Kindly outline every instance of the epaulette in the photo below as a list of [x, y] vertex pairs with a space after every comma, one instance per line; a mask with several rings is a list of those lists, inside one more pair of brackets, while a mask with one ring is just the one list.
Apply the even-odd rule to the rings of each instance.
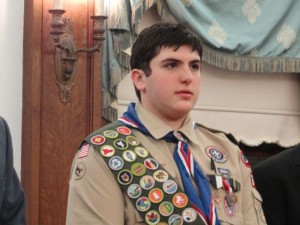
[[196, 125], [210, 131], [210, 132], [215, 133], [221, 133], [225, 135], [232, 143], [238, 146], [239, 146], [239, 142], [238, 141], [234, 136], [232, 133], [228, 133], [224, 131], [213, 128], [212, 128], [205, 126], [202, 124], [196, 122]]

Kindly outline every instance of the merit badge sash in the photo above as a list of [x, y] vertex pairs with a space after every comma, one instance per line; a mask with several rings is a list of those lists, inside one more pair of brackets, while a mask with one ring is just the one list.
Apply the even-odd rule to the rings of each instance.
[[174, 179], [158, 162], [140, 142], [128, 127], [116, 121], [102, 129], [98, 130], [87, 137], [85, 141], [93, 145], [94, 149], [101, 155], [107, 164], [121, 188], [128, 196], [134, 206], [146, 223], [151, 225], [154, 224], [175, 224], [207, 225], [207, 222], [203, 220], [195, 209], [185, 193], [180, 186], [176, 183]]

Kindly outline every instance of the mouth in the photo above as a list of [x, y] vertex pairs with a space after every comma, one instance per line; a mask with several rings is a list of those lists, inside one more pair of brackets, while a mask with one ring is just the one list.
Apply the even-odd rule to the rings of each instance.
[[193, 96], [193, 92], [192, 92], [189, 90], [181, 90], [174, 93], [176, 93], [176, 94], [181, 96], [185, 96], [190, 97], [188, 96]]

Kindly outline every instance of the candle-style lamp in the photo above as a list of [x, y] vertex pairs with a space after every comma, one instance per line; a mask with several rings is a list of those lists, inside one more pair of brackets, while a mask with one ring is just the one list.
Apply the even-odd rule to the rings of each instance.
[[53, 30], [49, 32], [52, 36], [55, 48], [55, 62], [56, 82], [59, 87], [60, 91], [60, 99], [64, 102], [69, 102], [71, 98], [71, 89], [74, 84], [73, 81], [76, 70], [77, 60], [77, 54], [80, 52], [93, 53], [97, 51], [99, 52], [103, 42], [105, 29], [104, 26], [104, 22], [107, 18], [104, 12], [104, 0], [94, 0], [94, 15], [90, 17], [93, 21], [93, 34], [94, 46], [90, 48], [76, 48], [74, 41], [74, 35], [72, 29], [72, 24], [71, 19], [62, 18], [62, 15], [66, 12], [62, 8], [61, 0], [53, 0], [53, 9], [48, 10], [52, 15], [52, 19], [51, 26]]

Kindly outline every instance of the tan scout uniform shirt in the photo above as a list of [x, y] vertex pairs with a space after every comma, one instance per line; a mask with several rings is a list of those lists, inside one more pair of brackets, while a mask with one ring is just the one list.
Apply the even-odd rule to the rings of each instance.
[[[127, 225], [146, 224], [130, 201], [129, 197], [121, 191], [118, 183], [103, 159], [101, 155], [90, 146], [89, 150], [86, 155], [78, 157], [78, 152], [73, 162], [71, 174], [67, 213], [67, 225]], [[190, 147], [196, 161], [206, 175], [212, 175], [216, 173], [211, 169], [211, 161], [210, 157], [216, 157], [215, 164], [216, 170], [230, 174], [230, 177], [238, 181], [241, 185], [240, 191], [236, 192], [237, 200], [233, 208], [226, 207], [225, 199], [226, 193], [223, 188], [217, 190], [211, 185], [211, 189], [217, 211], [218, 217], [222, 225], [228, 224], [241, 225], [260, 225], [265, 224], [264, 217], [261, 206], [261, 198], [257, 190], [253, 187], [252, 178], [252, 170], [242, 161], [240, 149], [235, 145], [221, 132], [215, 133], [192, 122], [189, 116], [180, 130], [188, 139]], [[178, 168], [173, 158], [173, 153], [175, 144], [166, 142], [163, 140], [158, 140], [172, 130], [151, 113], [144, 109], [141, 105], [137, 104], [136, 109], [139, 118], [155, 139], [144, 135], [138, 131], [134, 130], [133, 131], [137, 138], [157, 161], [162, 165], [177, 182], [183, 188]], [[217, 149], [216, 155], [209, 149]], [[218, 160], [217, 156], [221, 156], [222, 160]]]

